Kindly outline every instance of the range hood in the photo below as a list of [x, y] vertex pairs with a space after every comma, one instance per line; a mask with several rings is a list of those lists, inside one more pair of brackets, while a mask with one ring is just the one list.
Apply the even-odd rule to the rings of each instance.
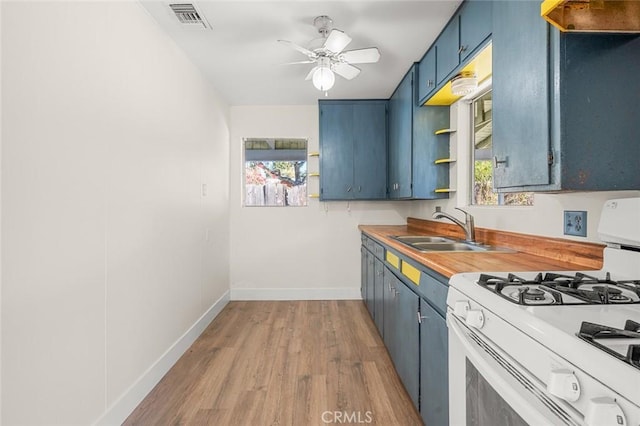
[[640, 33], [640, 1], [636, 0], [544, 0], [541, 5], [541, 16], [563, 32], [594, 32], [617, 33]]

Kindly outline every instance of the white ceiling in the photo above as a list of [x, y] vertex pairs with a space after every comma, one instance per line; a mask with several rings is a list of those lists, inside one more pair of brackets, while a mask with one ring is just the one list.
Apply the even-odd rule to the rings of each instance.
[[[207, 77], [222, 96], [232, 105], [284, 105], [315, 104], [318, 99], [388, 98], [412, 63], [418, 61], [435, 39], [461, 2], [457, 0], [426, 1], [391, 1], [376, 0], [354, 1], [227, 1], [208, 0], [193, 2], [214, 29], [204, 29], [181, 25], [169, 7], [169, 3], [187, 3], [185, 0], [140, 2]], [[329, 92], [327, 98], [308, 81], [303, 80], [314, 64], [294, 65], [282, 65], [288, 62], [306, 60], [304, 55], [278, 42], [278, 38], [288, 40], [306, 47], [311, 40], [320, 37], [312, 22], [318, 15], [328, 15], [333, 19], [334, 27], [347, 33], [353, 40], [345, 50], [377, 46], [382, 56], [378, 63], [357, 65], [363, 72], [350, 82], [336, 75], [336, 84]]]

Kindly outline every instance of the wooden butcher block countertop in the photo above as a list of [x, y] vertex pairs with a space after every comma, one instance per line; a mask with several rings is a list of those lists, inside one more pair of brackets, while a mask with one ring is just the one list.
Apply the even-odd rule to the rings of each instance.
[[426, 235], [451, 237], [464, 240], [464, 234], [460, 227], [441, 222], [409, 218], [406, 225], [393, 226], [381, 225], [360, 225], [359, 229], [370, 237], [435, 271], [447, 277], [463, 272], [500, 272], [570, 270], [601, 270], [604, 245], [557, 238], [546, 237], [480, 228], [476, 228], [476, 240], [481, 243], [515, 250], [515, 252], [434, 252], [424, 253], [411, 248], [391, 238], [391, 236], [410, 235]]

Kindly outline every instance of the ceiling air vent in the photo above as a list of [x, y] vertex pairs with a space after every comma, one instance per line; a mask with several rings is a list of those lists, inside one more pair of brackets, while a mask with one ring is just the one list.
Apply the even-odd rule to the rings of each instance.
[[205, 28], [211, 28], [205, 17], [199, 12], [193, 4], [189, 3], [181, 3], [177, 4], [171, 4], [169, 5], [173, 11], [180, 22], [185, 25], [194, 26], [201, 26]]

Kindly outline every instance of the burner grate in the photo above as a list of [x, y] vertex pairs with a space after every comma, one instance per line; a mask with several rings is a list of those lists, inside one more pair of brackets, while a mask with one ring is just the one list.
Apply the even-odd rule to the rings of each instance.
[[[481, 274], [477, 283], [487, 289], [512, 302], [524, 305], [588, 304], [627, 304], [640, 303], [640, 280], [613, 281], [608, 271], [603, 279], [579, 272], [572, 275], [548, 272], [546, 273], [538, 273], [533, 279], [526, 279], [512, 273], [504, 277], [485, 274]], [[562, 295], [571, 296], [566, 299]]]
[[[577, 336], [592, 345], [608, 353], [634, 367], [640, 369], [640, 344], [629, 344], [627, 348], [627, 355], [623, 355], [608, 347], [604, 343], [608, 339], [629, 339], [640, 340], [640, 323], [631, 320], [627, 320], [624, 329], [618, 329], [598, 324], [587, 322], [582, 322], [580, 330], [577, 334]], [[597, 341], [602, 339], [603, 343]]]

